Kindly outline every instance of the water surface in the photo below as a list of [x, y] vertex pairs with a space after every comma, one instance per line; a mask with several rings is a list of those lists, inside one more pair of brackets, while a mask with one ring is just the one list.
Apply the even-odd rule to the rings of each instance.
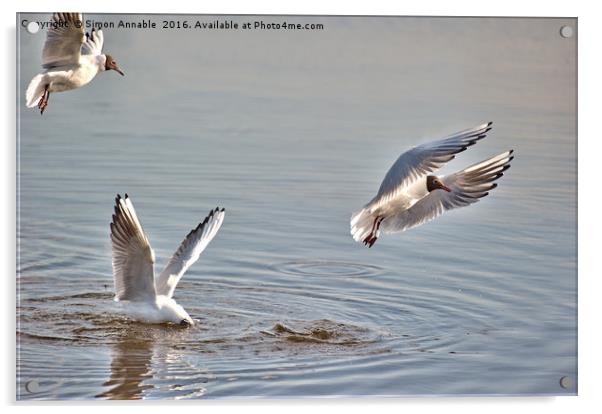
[[[560, 26], [577, 22], [565, 19], [482, 19], [286, 17], [292, 22], [325, 24], [323, 31], [263, 31], [105, 30], [105, 49], [116, 57], [127, 77], [107, 72], [79, 91], [52, 95], [44, 116], [19, 104], [19, 215], [17, 399], [128, 399], [469, 394], [576, 394], [576, 42], [559, 36]], [[349, 216], [373, 196], [390, 164], [408, 147], [490, 120], [495, 124], [489, 136], [445, 168], [446, 173], [512, 148], [517, 157], [496, 191], [476, 205], [448, 213], [436, 221], [400, 235], [383, 237], [369, 250], [349, 236]], [[226, 218], [220, 233], [180, 283], [174, 296], [198, 323], [191, 329], [135, 323], [121, 316], [113, 300], [109, 226], [115, 194], [129, 193], [157, 256], [158, 272], [187, 233], [215, 206], [226, 207]], [[39, 68], [43, 36], [19, 31], [19, 93]], [[131, 17], [90, 15], [95, 20], [115, 21]], [[563, 375], [574, 380], [569, 390], [559, 387]], [[238, 16], [237, 22], [262, 18]], [[160, 23], [162, 16], [145, 16]]]

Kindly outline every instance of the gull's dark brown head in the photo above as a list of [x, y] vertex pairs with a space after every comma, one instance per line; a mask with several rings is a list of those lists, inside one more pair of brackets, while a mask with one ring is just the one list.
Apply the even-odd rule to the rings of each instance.
[[123, 71], [119, 68], [116, 61], [111, 55], [107, 54], [106, 55], [105, 70], [114, 70], [123, 76], [125, 75]]
[[451, 189], [444, 185], [440, 179], [438, 177], [434, 176], [427, 176], [427, 189], [430, 193], [431, 192], [437, 189], [441, 189], [448, 192], [451, 192]]

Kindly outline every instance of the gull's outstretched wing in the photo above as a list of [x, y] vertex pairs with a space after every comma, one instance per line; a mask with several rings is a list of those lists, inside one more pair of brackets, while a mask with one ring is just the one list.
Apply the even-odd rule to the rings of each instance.
[[97, 56], [102, 54], [102, 49], [104, 41], [104, 36], [102, 30], [98, 30], [93, 29], [90, 33], [86, 32], [86, 38], [85, 42], [81, 45], [81, 55], [90, 55]]
[[513, 158], [511, 150], [471, 166], [461, 171], [439, 178], [452, 192], [447, 192], [441, 189], [434, 190], [417, 202], [410, 208], [385, 219], [380, 228], [384, 233], [391, 233], [400, 232], [420, 225], [439, 216], [445, 211], [475, 203], [481, 198], [489, 194], [488, 192], [498, 186], [494, 181], [503, 176], [503, 172], [508, 169]]
[[492, 121], [454, 134], [440, 140], [416, 146], [402, 154], [388, 171], [381, 185], [377, 194], [364, 208], [372, 212], [399, 196], [404, 189], [419, 179], [440, 168], [454, 158], [456, 154], [465, 150], [479, 140], [485, 137], [487, 132], [491, 129]]
[[172, 297], [177, 284], [182, 276], [188, 269], [191, 265], [197, 261], [200, 255], [215, 236], [222, 225], [225, 214], [225, 209], [215, 208], [209, 214], [199, 225], [188, 234], [170, 260], [165, 268], [158, 277], [156, 285], [157, 289], [157, 294]]
[[81, 13], [53, 13], [53, 25], [48, 29], [42, 55], [42, 66], [48, 69], [54, 67], [79, 63], [81, 48], [85, 38], [84, 33], [83, 22]]
[[115, 300], [146, 301], [154, 300], [156, 296], [154, 281], [154, 253], [139, 221], [133, 206], [127, 194], [123, 198], [118, 194], [116, 198], [115, 212], [112, 217], [111, 230], [112, 252], [112, 260], [115, 290]]

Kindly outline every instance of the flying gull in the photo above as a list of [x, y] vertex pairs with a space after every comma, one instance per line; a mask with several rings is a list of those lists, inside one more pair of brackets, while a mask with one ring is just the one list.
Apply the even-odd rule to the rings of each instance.
[[43, 72], [35, 76], [31, 81], [26, 91], [26, 105], [31, 108], [37, 106], [42, 115], [48, 105], [50, 93], [67, 91], [81, 87], [87, 84], [100, 72], [114, 70], [123, 76], [125, 75], [118, 66], [115, 60], [111, 55], [102, 53], [104, 38], [101, 30], [93, 30], [89, 33], [84, 33], [82, 13], [53, 13], [53, 23], [48, 30], [42, 54]]
[[445, 211], [474, 204], [498, 185], [494, 181], [500, 178], [510, 166], [513, 150], [507, 151], [454, 173], [444, 176], [430, 175], [453, 159], [458, 154], [485, 137], [493, 123], [489, 122], [470, 129], [453, 134], [443, 139], [414, 147], [401, 155], [387, 173], [376, 196], [359, 211], [353, 214], [350, 224], [354, 240], [363, 242], [367, 247], [372, 247], [382, 232], [387, 233], [401, 232], [420, 225], [439, 216]]

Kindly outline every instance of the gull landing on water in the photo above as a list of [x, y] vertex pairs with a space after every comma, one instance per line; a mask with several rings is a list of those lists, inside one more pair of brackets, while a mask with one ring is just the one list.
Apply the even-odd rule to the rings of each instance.
[[358, 212], [354, 213], [351, 219], [351, 233], [355, 241], [361, 241], [369, 247], [373, 246], [382, 231], [386, 233], [401, 232], [420, 225], [439, 216], [445, 211], [475, 203], [498, 185], [494, 181], [503, 176], [503, 172], [509, 168], [514, 150], [510, 150], [449, 175], [439, 177], [430, 174], [442, 167], [451, 160], [455, 158], [455, 154], [463, 151], [485, 137], [493, 123], [489, 122], [480, 126], [453, 134], [441, 140], [414, 147], [401, 155], [387, 173], [376, 196]]
[[101, 71], [114, 70], [123, 76], [125, 75], [118, 66], [114, 58], [108, 54], [102, 54], [102, 50], [104, 38], [101, 30], [85, 33], [83, 27], [82, 13], [53, 13], [53, 24], [49, 27], [42, 55], [42, 65], [45, 71], [35, 76], [31, 81], [26, 91], [26, 105], [31, 108], [37, 106], [42, 115], [48, 105], [50, 92], [61, 92], [78, 88], [87, 84]]
[[154, 274], [155, 256], [127, 193], [123, 199], [118, 193], [111, 225], [112, 259], [116, 301], [124, 301], [128, 315], [135, 319], [150, 323], [172, 323], [189, 326], [195, 323], [185, 310], [172, 299], [175, 288], [182, 276], [198, 259], [200, 255], [215, 236], [222, 225], [225, 214], [225, 209], [216, 208], [194, 229], [186, 237], [156, 280]]

